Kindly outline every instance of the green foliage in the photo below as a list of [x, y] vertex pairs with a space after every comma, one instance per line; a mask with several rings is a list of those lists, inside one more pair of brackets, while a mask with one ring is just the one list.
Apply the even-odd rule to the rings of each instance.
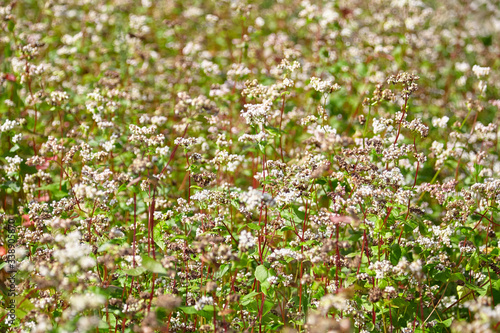
[[499, 78], [498, 8], [488, 3], [425, 2], [239, 1], [55, 1], [21, 0], [1, 4], [0, 73], [0, 214], [0, 269], [1, 331], [26, 332], [289, 332], [446, 332], [499, 331], [500, 286], [498, 205], [500, 201], [498, 140]]

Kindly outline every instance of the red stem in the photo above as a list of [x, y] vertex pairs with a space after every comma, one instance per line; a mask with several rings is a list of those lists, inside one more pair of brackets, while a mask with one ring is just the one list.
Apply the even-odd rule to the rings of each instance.
[[280, 123], [279, 127], [280, 131], [280, 150], [282, 162], [285, 163], [283, 153], [282, 141], [282, 137], [281, 133], [283, 116], [284, 112], [285, 104], [285, 95], [283, 95], [282, 102], [281, 112], [280, 117]]
[[403, 114], [399, 122], [398, 130], [396, 138], [394, 142], [394, 144], [396, 144], [398, 140], [400, 134], [401, 124], [403, 120], [406, 113], [407, 102], [408, 100], [408, 96], [406, 96], [405, 99], [405, 103], [403, 109]]

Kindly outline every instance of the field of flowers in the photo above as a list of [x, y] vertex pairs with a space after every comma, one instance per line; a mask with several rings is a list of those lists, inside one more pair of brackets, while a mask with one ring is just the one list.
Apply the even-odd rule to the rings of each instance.
[[189, 0], [7, 0], [0, 2], [0, 302], [0, 331], [41, 333], [72, 332], [309, 332], [313, 333], [384, 332], [500, 332], [500, 162], [499, 158], [500, 80], [500, 2], [493, 0], [447, 1], [391, 0]]

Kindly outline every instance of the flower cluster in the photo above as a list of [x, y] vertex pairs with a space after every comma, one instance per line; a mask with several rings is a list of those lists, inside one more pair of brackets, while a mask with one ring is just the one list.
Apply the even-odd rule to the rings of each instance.
[[499, 248], [500, 156], [498, 147], [500, 98], [499, 25], [500, 9], [489, 1], [440, 1], [440, 6], [424, 1], [292, 0], [156, 1], [146, 0], [40, 1], [16, 0], [0, 4], [2, 66], [0, 70], [0, 207], [0, 271], [1, 332], [301, 332], [497, 332], [500, 328], [500, 252]]

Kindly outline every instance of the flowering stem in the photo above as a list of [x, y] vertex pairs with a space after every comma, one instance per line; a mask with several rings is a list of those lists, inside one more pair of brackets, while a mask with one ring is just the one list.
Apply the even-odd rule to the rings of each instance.
[[357, 274], [359, 274], [360, 269], [363, 256], [365, 244], [366, 234], [366, 228], [363, 233], [363, 238], [361, 251], [360, 256], [360, 260], [358, 265]]
[[472, 108], [468, 108], [468, 110], [469, 110], [467, 115], [465, 119], [463, 121], [459, 129], [463, 129], [462, 128], [469, 117], [472, 111]]
[[263, 332], [262, 331], [262, 322], [263, 310], [264, 306], [265, 296], [263, 292], [261, 292], [261, 306], [259, 310], [259, 333]]
[[285, 163], [283, 154], [282, 139], [282, 123], [284, 111], [285, 105], [285, 95], [283, 95], [282, 100], [282, 104], [280, 116], [280, 126], [279, 124], [280, 136], [279, 138], [280, 142], [280, 150], [282, 162]]
[[[174, 148], [169, 158], [169, 160], [160, 173], [160, 174], [164, 174], [163, 173], [166, 169], [172, 160], [173, 160], [175, 153], [179, 146], [179, 144], [177, 144]], [[189, 123], [188, 123], [185, 128], [184, 133], [183, 132], [182, 138], [184, 138], [187, 132], [189, 125]]]
[[133, 255], [132, 253], [133, 259], [133, 266], [135, 269], [136, 265], [136, 258], [135, 260], [136, 252], [136, 241], [137, 223], [137, 201], [136, 194], [134, 191], [134, 223], [133, 242]]
[[340, 292], [339, 291], [339, 281], [338, 272], [340, 268], [340, 255], [338, 243], [339, 243], [339, 223], [337, 223], [336, 228], [336, 274], [335, 278], [336, 286], [336, 293]]
[[[383, 229], [384, 229], [391, 212], [393, 208], [394, 207], [388, 207], [387, 212], [387, 214], [385, 218], [383, 223], [381, 233]], [[381, 234], [379, 239], [378, 250], [378, 260], [380, 260], [380, 254], [382, 239], [382, 234]]]
[[394, 143], [395, 144], [397, 143], [400, 133], [401, 125], [406, 113], [406, 112], [408, 97], [409, 96], [405, 95], [405, 103], [402, 111], [403, 113], [401, 118], [399, 122], [398, 130]]
[[[414, 180], [413, 189], [416, 185], [418, 172], [419, 172], [419, 161], [417, 158], [417, 165], [416, 172]], [[416, 136], [414, 136], [414, 144], [415, 154], [417, 154], [416, 140]]]

